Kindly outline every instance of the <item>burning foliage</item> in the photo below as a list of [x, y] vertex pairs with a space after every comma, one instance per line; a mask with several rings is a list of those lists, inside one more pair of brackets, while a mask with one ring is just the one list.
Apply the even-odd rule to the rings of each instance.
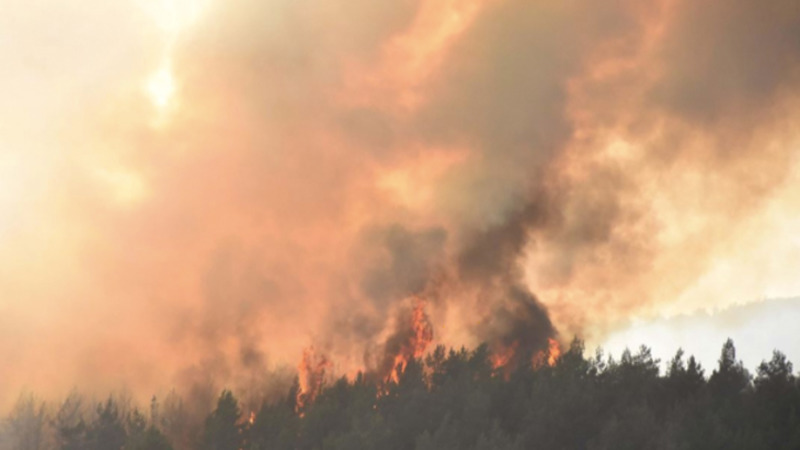
[[[494, 373], [507, 378], [513, 370], [536, 368], [546, 365], [554, 366], [561, 354], [560, 344], [553, 336], [554, 331], [544, 312], [533, 297], [522, 290], [512, 290], [509, 296], [509, 308], [495, 311], [492, 317], [497, 319], [486, 324], [487, 328], [481, 332], [490, 338], [487, 357]], [[382, 388], [376, 392], [379, 397], [385, 393], [385, 384], [398, 384], [411, 359], [422, 360], [434, 339], [434, 327], [426, 311], [427, 302], [423, 296], [415, 296], [406, 300], [412, 305], [400, 309], [395, 319], [394, 331], [386, 340], [380, 349], [380, 356], [375, 367], [359, 370], [357, 377], [364, 377]], [[326, 370], [333, 366], [327, 356], [318, 354], [312, 347], [305, 350], [298, 368], [297, 411], [302, 411], [313, 403], [325, 382]]]
[[560, 357], [562, 352], [561, 353], [561, 348], [559, 343], [555, 339], [549, 338], [548, 343], [547, 362], [549, 366], [554, 366], [557, 361]]
[[491, 320], [481, 325], [479, 331], [481, 335], [485, 336], [492, 352], [491, 358], [494, 367], [502, 369], [506, 374], [514, 370], [521, 364], [526, 364], [541, 359], [545, 354], [549, 358], [557, 347], [557, 342], [554, 338], [556, 333], [546, 312], [533, 295], [520, 287], [512, 287], [506, 298], [506, 302], [492, 312]]
[[411, 358], [419, 358], [423, 356], [434, 336], [433, 327], [425, 310], [425, 301], [419, 297], [415, 297], [414, 304], [410, 314], [404, 314], [399, 318], [395, 332], [386, 342], [384, 346], [384, 355], [377, 370], [378, 378], [387, 381], [398, 382], [399, 378]]
[[313, 346], [304, 350], [301, 361], [298, 366], [298, 387], [296, 399], [296, 409], [300, 414], [310, 404], [312, 403], [322, 388], [325, 377], [326, 370], [332, 366], [327, 357], [316, 352]]

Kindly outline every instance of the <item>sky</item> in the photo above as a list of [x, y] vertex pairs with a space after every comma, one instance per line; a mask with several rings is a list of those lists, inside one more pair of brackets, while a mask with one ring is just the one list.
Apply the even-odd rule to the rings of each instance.
[[800, 343], [797, 338], [797, 324], [800, 319], [800, 298], [766, 299], [711, 312], [698, 312], [665, 318], [633, 319], [628, 326], [621, 327], [607, 336], [599, 346], [605, 356], [610, 355], [619, 360], [620, 355], [627, 349], [635, 354], [641, 345], [648, 346], [654, 358], [660, 359], [660, 368], [666, 372], [669, 361], [674, 358], [678, 348], [684, 350], [684, 361], [691, 355], [703, 366], [707, 377], [717, 367], [723, 344], [729, 338], [734, 342], [737, 358], [752, 375], [756, 375], [758, 367], [762, 362], [770, 360], [774, 351], [779, 351], [795, 364], [800, 360]]
[[261, 391], [272, 375], [295, 366], [309, 346], [333, 361], [333, 372], [344, 374], [376, 367], [413, 308], [423, 302], [436, 344], [544, 348], [551, 337], [566, 343], [574, 336], [615, 349], [644, 343], [659, 347], [677, 332], [690, 342], [705, 339], [712, 322], [722, 320], [744, 355], [779, 346], [787, 335], [769, 334], [771, 318], [730, 322], [717, 316], [754, 302], [775, 320], [785, 315], [771, 303], [800, 294], [800, 102], [800, 6], [793, 0], [689, 1], [373, 0], [83, 0], [0, 0], [0, 251], [0, 405], [9, 404], [23, 388], [54, 397], [74, 388], [100, 392], [123, 388], [143, 395], [202, 383]]

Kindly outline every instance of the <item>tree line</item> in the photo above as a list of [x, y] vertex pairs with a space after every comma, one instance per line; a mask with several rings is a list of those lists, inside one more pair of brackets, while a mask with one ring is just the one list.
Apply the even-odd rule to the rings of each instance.
[[576, 339], [553, 364], [521, 365], [513, 369], [493, 367], [489, 348], [485, 344], [471, 350], [437, 348], [424, 358], [409, 360], [397, 379], [378, 383], [362, 373], [353, 380], [342, 378], [323, 385], [310, 405], [297, 405], [298, 382], [279, 400], [263, 403], [257, 412], [243, 411], [233, 391], [223, 390], [212, 411], [202, 413], [196, 425], [176, 419], [188, 414], [162, 414], [162, 410], [184, 407], [174, 400], [161, 406], [154, 398], [147, 414], [136, 408], [125, 408], [113, 397], [99, 403], [87, 415], [78, 395], [71, 395], [51, 414], [31, 396], [22, 397], [3, 425], [0, 447], [17, 450], [133, 450], [202, 449], [215, 450], [262, 449], [513, 450], [530, 449], [633, 450], [702, 449], [800, 449], [800, 383], [785, 355], [777, 351], [751, 375], [736, 358], [736, 350], [731, 339], [723, 345], [718, 364], [708, 376], [699, 363], [679, 349], [661, 374], [660, 363], [644, 345], [636, 352], [625, 351], [618, 360], [599, 352], [586, 358], [582, 341]]

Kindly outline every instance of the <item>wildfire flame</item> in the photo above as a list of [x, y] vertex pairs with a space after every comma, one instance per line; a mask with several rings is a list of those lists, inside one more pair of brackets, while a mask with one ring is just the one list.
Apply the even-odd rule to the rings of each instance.
[[510, 346], [497, 348], [490, 356], [490, 362], [493, 369], [498, 370], [507, 367], [513, 358], [516, 353], [517, 349], [519, 345], [519, 341], [514, 340]]
[[[514, 340], [509, 346], [497, 345], [490, 357], [490, 362], [494, 371], [501, 371], [507, 379], [513, 369], [514, 361], [519, 345], [519, 341]], [[547, 350], [541, 350], [535, 353], [530, 361], [533, 368], [541, 367], [545, 362], [549, 366], [554, 366], [560, 357], [562, 352], [559, 342], [552, 338], [548, 338], [548, 346]]]
[[560, 357], [562, 352], [561, 351], [560, 344], [555, 339], [549, 338], [548, 341], [549, 348], [548, 349], [548, 365], [554, 366], [557, 361]]
[[332, 365], [324, 355], [317, 354], [313, 346], [304, 349], [302, 357], [298, 367], [298, 382], [299, 386], [296, 399], [296, 410], [302, 416], [303, 409], [312, 403], [320, 392], [324, 378], [326, 369]]
[[[401, 314], [395, 332], [385, 343], [383, 364], [379, 365], [376, 374], [385, 384], [377, 393], [378, 398], [388, 393], [388, 383], [399, 383], [401, 375], [405, 372], [410, 361], [424, 356], [434, 337], [432, 324], [426, 312], [426, 301], [420, 297], [413, 297], [414, 305], [409, 314]], [[296, 411], [302, 418], [306, 408], [314, 402], [322, 387], [326, 371], [332, 366], [330, 361], [323, 355], [317, 353], [312, 345], [304, 350], [298, 368], [298, 390], [296, 398]], [[522, 344], [517, 339], [508, 344], [495, 343], [489, 362], [493, 369], [507, 378], [520, 363], [520, 359], [525, 354], [530, 355], [520, 348]], [[545, 365], [554, 366], [563, 353], [559, 343], [555, 338], [548, 338], [546, 348], [538, 351], [528, 360], [534, 369]]]
[[425, 310], [426, 302], [421, 298], [417, 297], [412, 311], [410, 325], [411, 330], [404, 342], [402, 342], [396, 355], [394, 356], [392, 368], [387, 380], [397, 383], [400, 375], [404, 372], [410, 359], [422, 357], [433, 338], [433, 327]]

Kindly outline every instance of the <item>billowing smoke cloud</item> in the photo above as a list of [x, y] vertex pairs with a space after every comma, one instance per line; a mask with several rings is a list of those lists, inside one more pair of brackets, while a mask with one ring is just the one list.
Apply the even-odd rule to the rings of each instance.
[[[180, 28], [159, 28], [139, 5], [77, 7], [61, 13], [59, 46], [53, 49], [49, 13], [16, 5], [8, 11], [26, 27], [0, 25], [18, 35], [15, 49], [0, 48], [3, 59], [16, 61], [1, 78], [8, 101], [0, 111], [6, 125], [0, 185], [13, 194], [0, 194], [0, 350], [6, 402], [22, 386], [59, 393], [74, 386], [104, 390], [125, 386], [149, 394], [174, 386], [234, 386], [258, 396], [270, 388], [269, 373], [296, 366], [308, 345], [326, 356], [326, 372], [342, 374], [365, 368], [386, 372], [392, 354], [420, 340], [406, 326], [418, 300], [423, 302], [436, 344], [520, 346], [528, 353], [546, 350], [549, 337], [577, 334], [594, 339], [634, 314], [666, 313], [753, 299], [768, 285], [797, 290], [782, 263], [800, 260], [796, 240], [787, 251], [785, 239], [795, 233], [798, 171], [797, 97], [800, 69], [800, 12], [793, 1], [688, 2], [470, 0], [373, 2], [273, 1], [211, 1]], [[753, 268], [761, 284], [730, 284], [716, 272], [722, 261], [742, 261], [772, 253], [775, 264]], [[141, 87], [157, 69], [169, 75], [155, 89], [157, 106]]]

